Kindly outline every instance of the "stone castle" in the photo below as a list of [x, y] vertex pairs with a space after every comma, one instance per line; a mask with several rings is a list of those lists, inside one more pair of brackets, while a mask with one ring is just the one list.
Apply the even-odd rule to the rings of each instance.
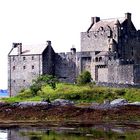
[[22, 45], [22, 43], [14, 43], [12, 48], [8, 55], [8, 87], [10, 96], [16, 95], [21, 89], [29, 87], [34, 79], [40, 75], [45, 74], [49, 74], [57, 76], [61, 81], [74, 83], [76, 81], [76, 77], [83, 71], [87, 70], [91, 73], [93, 81], [99, 82], [123, 84], [140, 84], [140, 30], [136, 30], [135, 26], [131, 20], [131, 13], [126, 13], [124, 18], [100, 19], [100, 17], [91, 17], [91, 23], [87, 31], [81, 33], [81, 51], [77, 53], [75, 48], [71, 48], [71, 51], [67, 53], [55, 53], [51, 45], [51, 41], [47, 41], [47, 45], [27, 46]]

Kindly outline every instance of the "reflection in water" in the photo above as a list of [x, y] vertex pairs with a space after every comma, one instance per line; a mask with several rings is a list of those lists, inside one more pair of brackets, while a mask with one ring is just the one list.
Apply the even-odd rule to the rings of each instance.
[[139, 125], [111, 125], [107, 124], [109, 125], [94, 125], [90, 127], [71, 127], [73, 128], [65, 127], [59, 127], [41, 128], [34, 127], [22, 128], [14, 128], [6, 130], [0, 130], [0, 140], [102, 140], [100, 139], [119, 140], [125, 139], [134, 140], [139, 140], [140, 138], [140, 129]]
[[7, 130], [0, 130], [0, 140], [7, 140], [8, 138], [8, 134]]

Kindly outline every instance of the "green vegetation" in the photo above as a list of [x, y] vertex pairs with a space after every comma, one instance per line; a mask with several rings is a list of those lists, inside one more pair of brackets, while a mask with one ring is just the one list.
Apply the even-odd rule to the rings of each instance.
[[90, 83], [92, 79], [91, 76], [90, 72], [89, 71], [85, 71], [83, 72], [79, 75], [77, 79], [77, 83], [81, 85], [85, 84]]
[[43, 86], [48, 85], [53, 89], [57, 88], [56, 87], [56, 83], [58, 82], [57, 78], [51, 75], [43, 75], [39, 76], [36, 80], [33, 80], [33, 82], [31, 86], [30, 87], [31, 92], [33, 96], [36, 96], [38, 91], [40, 91]]
[[113, 100], [117, 98], [124, 98], [128, 100], [129, 101], [140, 101], [140, 89], [130, 88], [115, 88], [103, 87], [99, 87], [91, 83], [85, 85], [81, 85], [62, 83], [58, 83], [56, 84], [56, 88], [55, 90], [50, 86], [48, 84], [44, 86], [43, 85], [39, 91], [37, 91], [36, 95], [32, 94], [32, 93], [31, 89], [28, 89], [24, 90], [16, 96], [14, 97], [2, 99], [5, 101], [10, 102], [29, 101], [39, 101], [45, 99], [54, 100], [58, 98], [72, 100], [78, 103], [89, 102], [97, 102], [101, 103], [105, 100]]

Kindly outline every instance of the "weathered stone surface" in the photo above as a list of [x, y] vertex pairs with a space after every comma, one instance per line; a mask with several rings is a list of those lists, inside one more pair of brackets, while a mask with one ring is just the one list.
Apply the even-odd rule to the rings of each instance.
[[51, 105], [57, 106], [61, 106], [70, 105], [68, 106], [74, 105], [74, 102], [69, 100], [59, 99], [57, 99], [53, 101], [52, 100]]
[[135, 28], [133, 23], [131, 20], [131, 13], [126, 13], [125, 17], [123, 18], [104, 19], [96, 20], [96, 22], [92, 22], [87, 31], [81, 33], [81, 51], [77, 53], [75, 48], [71, 48], [71, 52], [65, 53], [55, 53], [51, 45], [51, 41], [49, 41], [47, 46], [43, 51], [36, 51], [41, 49], [38, 47], [31, 50], [30, 48], [23, 50], [21, 43], [17, 43], [16, 42], [17, 46], [12, 48], [8, 56], [8, 83], [9, 95], [16, 95], [20, 90], [24, 88], [28, 88], [31, 84], [33, 79], [37, 77], [42, 74], [51, 74], [57, 76], [60, 81], [74, 83], [77, 77], [81, 72], [86, 71], [90, 71], [93, 81], [110, 83], [125, 84], [129, 84], [133, 85], [136, 84], [140, 84], [140, 48], [139, 50], [140, 42], [140, 31]]
[[128, 101], [124, 99], [116, 99], [110, 102], [111, 107], [112, 106], [118, 106], [127, 105], [128, 103]]

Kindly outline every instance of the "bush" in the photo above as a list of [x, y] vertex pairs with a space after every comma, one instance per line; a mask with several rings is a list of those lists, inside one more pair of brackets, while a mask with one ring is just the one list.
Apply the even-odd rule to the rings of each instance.
[[78, 84], [85, 84], [90, 83], [92, 79], [91, 76], [90, 72], [89, 71], [85, 71], [83, 72], [78, 76], [77, 81]]
[[41, 88], [46, 85], [48, 84], [54, 91], [56, 88], [56, 82], [58, 82], [57, 78], [51, 75], [43, 75], [39, 76], [36, 80], [33, 80], [33, 84], [30, 86], [30, 90], [31, 90], [33, 96], [36, 96], [38, 91], [41, 91]]

